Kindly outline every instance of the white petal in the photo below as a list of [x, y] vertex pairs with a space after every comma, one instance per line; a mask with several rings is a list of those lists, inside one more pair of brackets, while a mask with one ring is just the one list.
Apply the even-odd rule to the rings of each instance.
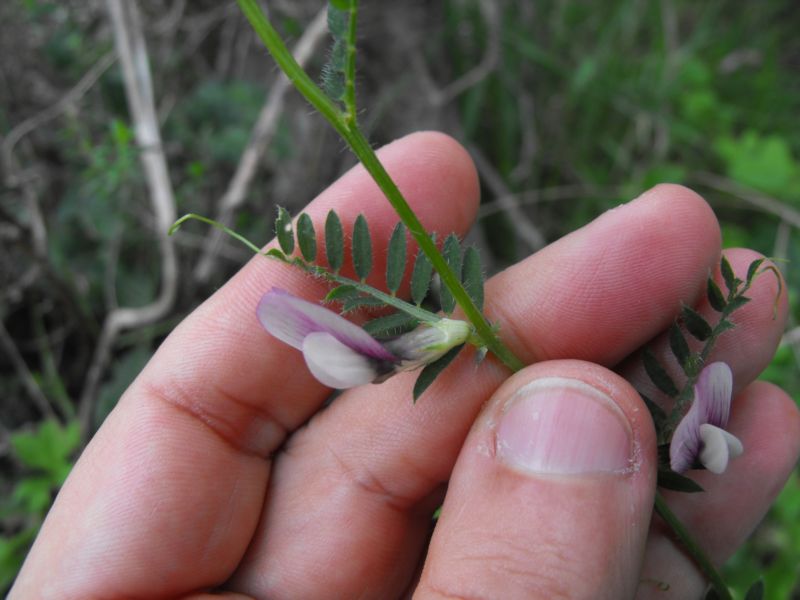
[[716, 474], [721, 474], [726, 470], [729, 460], [742, 454], [743, 448], [740, 440], [725, 430], [706, 423], [700, 426], [700, 436], [703, 443], [703, 447], [699, 455], [700, 462], [710, 471]]
[[340, 389], [346, 389], [372, 382], [378, 375], [373, 361], [337, 340], [333, 335], [323, 332], [317, 332], [308, 334], [303, 341], [302, 350], [307, 366], [317, 380], [330, 387]]

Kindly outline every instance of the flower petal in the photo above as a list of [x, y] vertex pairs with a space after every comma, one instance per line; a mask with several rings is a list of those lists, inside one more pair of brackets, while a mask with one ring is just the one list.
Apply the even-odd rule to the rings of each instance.
[[313, 332], [304, 338], [302, 346], [303, 353], [307, 366], [317, 380], [330, 387], [340, 389], [346, 389], [372, 382], [379, 374], [374, 361], [339, 341], [331, 334], [324, 332]]
[[699, 407], [698, 403], [694, 402], [675, 430], [670, 445], [670, 468], [677, 473], [682, 473], [692, 468], [695, 463], [701, 444], [699, 429], [701, 424]]
[[343, 344], [357, 352], [380, 361], [395, 362], [399, 360], [381, 344], [362, 329], [336, 313], [317, 304], [305, 301], [281, 289], [273, 288], [262, 297], [257, 309], [257, 315], [261, 323], [268, 332], [285, 343], [302, 350], [304, 340], [310, 333], [323, 332], [330, 334]]
[[729, 460], [742, 454], [743, 446], [737, 438], [725, 430], [710, 424], [702, 424], [699, 429], [703, 447], [698, 458], [705, 468], [716, 474], [720, 474], [726, 470]]
[[695, 386], [695, 404], [699, 405], [701, 415], [700, 422], [714, 425], [721, 428], [726, 428], [729, 418], [733, 385], [731, 368], [724, 362], [716, 362], [708, 365], [703, 369]]

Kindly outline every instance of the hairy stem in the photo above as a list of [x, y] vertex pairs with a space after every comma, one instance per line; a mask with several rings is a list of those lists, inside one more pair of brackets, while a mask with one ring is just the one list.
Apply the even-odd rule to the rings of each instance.
[[708, 580], [720, 599], [725, 600], [733, 600], [730, 592], [719, 573], [704, 552], [696, 542], [678, 517], [673, 513], [660, 493], [656, 491], [655, 502], [655, 510], [673, 531], [696, 564]]
[[[519, 371], [524, 365], [500, 339], [463, 287], [459, 279], [449, 266], [393, 181], [381, 163], [353, 118], [352, 120], [333, 103], [296, 62], [273, 27], [263, 13], [255, 0], [237, 0], [244, 13], [272, 56], [298, 90], [331, 124], [344, 139], [375, 181], [422, 250], [428, 257], [441, 278], [488, 349], [493, 353], [512, 371]], [[352, 66], [348, 60], [348, 70]], [[353, 94], [351, 99], [354, 104], [355, 99]]]

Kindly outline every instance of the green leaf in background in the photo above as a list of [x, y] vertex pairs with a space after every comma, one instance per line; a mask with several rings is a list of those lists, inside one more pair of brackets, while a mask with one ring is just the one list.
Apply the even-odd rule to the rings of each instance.
[[[443, 254], [446, 261], [452, 270], [457, 274], [461, 273], [462, 267], [462, 251], [460, 242], [455, 234], [449, 234], [445, 240], [443, 248]], [[442, 310], [447, 314], [451, 314], [455, 308], [456, 304], [455, 300], [449, 290], [443, 284], [440, 294]]]
[[746, 186], [780, 198], [795, 200], [800, 199], [800, 162], [793, 157], [788, 139], [779, 135], [764, 135], [756, 131], [750, 130], [738, 137], [726, 136], [719, 138], [713, 147], [726, 164], [726, 174], [735, 181]]
[[12, 495], [12, 501], [18, 505], [23, 511], [29, 514], [44, 514], [51, 504], [54, 490], [59, 486], [50, 477], [44, 476], [29, 476], [20, 480], [14, 488]]
[[334, 272], [338, 272], [343, 263], [344, 255], [344, 240], [342, 224], [337, 214], [334, 210], [330, 210], [327, 216], [325, 224], [325, 238], [326, 254], [329, 266]]
[[286, 209], [282, 207], [278, 207], [278, 215], [275, 222], [275, 231], [281, 250], [287, 255], [291, 255], [294, 250], [294, 235], [292, 221], [291, 217]]
[[718, 312], [722, 312], [726, 305], [725, 297], [719, 287], [713, 279], [710, 276], [707, 281], [707, 296], [709, 303], [712, 307], [712, 308]]
[[759, 579], [758, 581], [754, 582], [747, 592], [744, 600], [763, 600], [765, 592], [764, 580]]
[[24, 465], [29, 468], [43, 471], [51, 476], [57, 485], [63, 483], [71, 468], [70, 456], [77, 450], [80, 440], [80, 428], [78, 422], [74, 421], [64, 426], [52, 420], [43, 422], [38, 428], [32, 431], [20, 431], [12, 433], [10, 439], [13, 452], [17, 459]]
[[704, 341], [709, 338], [712, 332], [712, 327], [700, 314], [688, 306], [684, 305], [681, 311], [681, 317], [687, 330], [692, 336], [701, 341]]
[[413, 400], [415, 404], [425, 391], [455, 358], [464, 346], [463, 344], [453, 348], [437, 360], [429, 364], [422, 370], [415, 383], [413, 390]]
[[483, 311], [484, 297], [484, 278], [479, 251], [474, 247], [470, 246], [466, 250], [464, 254], [462, 273], [462, 281], [466, 290], [479, 309]]
[[417, 306], [421, 305], [428, 293], [433, 275], [433, 268], [429, 259], [422, 251], [418, 251], [414, 265], [411, 278], [411, 296], [413, 301]]
[[402, 222], [398, 222], [394, 229], [390, 239], [387, 255], [386, 278], [386, 285], [390, 292], [394, 295], [401, 285], [405, 271], [406, 263], [407, 242], [406, 237], [406, 228]]
[[352, 255], [354, 268], [358, 277], [363, 281], [367, 278], [371, 271], [372, 267], [372, 247], [370, 234], [366, 219], [363, 214], [359, 214], [354, 224], [352, 244]]
[[298, 219], [297, 226], [297, 239], [303, 258], [308, 262], [312, 262], [315, 260], [317, 251], [315, 231], [312, 220], [307, 213], [302, 213]]
[[667, 373], [649, 349], [645, 349], [642, 354], [643, 364], [646, 372], [653, 383], [660, 391], [671, 397], [677, 396], [679, 392], [671, 377]]

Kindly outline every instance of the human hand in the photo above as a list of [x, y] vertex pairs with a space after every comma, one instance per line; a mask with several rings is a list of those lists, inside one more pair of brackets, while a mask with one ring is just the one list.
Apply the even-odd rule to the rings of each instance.
[[[347, 390], [323, 409], [329, 391], [309, 376], [301, 354], [266, 334], [254, 313], [261, 295], [275, 286], [315, 301], [325, 293], [322, 284], [282, 264], [257, 257], [175, 329], [124, 396], [80, 458], [55, 503], [11, 593], [11, 598], [200, 598], [209, 593], [276, 598], [496, 597], [501, 598], [693, 598], [702, 595], [703, 578], [657, 520], [651, 525], [656, 465], [655, 438], [649, 414], [631, 384], [644, 389], [648, 384], [633, 354], [670, 325], [681, 302], [702, 304], [706, 277], [720, 261], [718, 222], [705, 202], [690, 190], [661, 185], [487, 281], [486, 312], [515, 353], [532, 366], [507, 379], [509, 373], [491, 359], [478, 366], [462, 355], [414, 406], [409, 399], [414, 374], [400, 374], [384, 384]], [[729, 429], [741, 439], [746, 450], [721, 477], [701, 472], [692, 475], [707, 491], [700, 494], [668, 494], [666, 498], [716, 564], [722, 562], [742, 543], [778, 493], [800, 453], [800, 417], [790, 398], [773, 385], [752, 381], [769, 362], [783, 328], [787, 300], [782, 296], [774, 319], [775, 279], [761, 277], [751, 292], [752, 302], [736, 313], [737, 328], [721, 337], [713, 357], [732, 366], [736, 395]], [[413, 134], [381, 150], [380, 156], [429, 231], [465, 233], [476, 216], [479, 184], [465, 151], [444, 135]], [[386, 243], [397, 218], [362, 168], [354, 168], [306, 208], [318, 225], [334, 207], [346, 225], [365, 212], [378, 245]], [[749, 250], [726, 252], [737, 274], [755, 257]], [[526, 444], [535, 435], [551, 452], [530, 451]], [[445, 501], [431, 540], [431, 513]], [[668, 352], [664, 336], [654, 341], [655, 351]]]

